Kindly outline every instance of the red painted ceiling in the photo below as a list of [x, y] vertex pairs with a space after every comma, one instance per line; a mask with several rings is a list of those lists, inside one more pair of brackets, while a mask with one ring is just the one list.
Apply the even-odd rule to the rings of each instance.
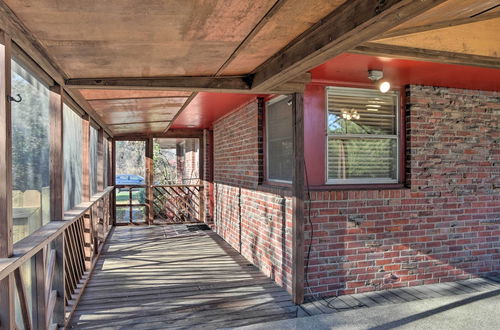
[[242, 105], [257, 97], [259, 95], [247, 94], [219, 93], [200, 92], [191, 102], [177, 118], [171, 128], [209, 128], [214, 121]]
[[374, 69], [383, 70], [385, 79], [389, 80], [393, 86], [403, 86], [409, 84], [415, 84], [446, 87], [481, 90], [500, 91], [500, 70], [471, 66], [443, 64], [438, 63], [378, 57], [345, 53], [311, 70], [313, 81], [334, 81], [342, 83], [360, 83], [365, 84], [370, 82], [367, 75], [368, 69]]
[[[500, 70], [469, 66], [443, 64], [428, 62], [377, 57], [345, 53], [311, 70], [313, 82], [325, 83], [354, 84], [365, 84], [370, 83], [366, 73], [370, 69], [383, 70], [385, 79], [389, 80], [394, 87], [403, 86], [409, 84], [416, 84], [457, 88], [496, 91], [500, 91]], [[184, 110], [174, 122], [173, 128], [209, 128], [214, 121], [259, 95], [200, 92], [195, 98]]]

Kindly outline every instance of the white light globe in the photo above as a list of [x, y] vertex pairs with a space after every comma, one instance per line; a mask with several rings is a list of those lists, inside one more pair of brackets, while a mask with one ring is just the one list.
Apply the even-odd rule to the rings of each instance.
[[380, 83], [379, 88], [380, 92], [385, 93], [386, 93], [390, 90], [391, 86], [391, 85], [388, 81], [384, 81]]

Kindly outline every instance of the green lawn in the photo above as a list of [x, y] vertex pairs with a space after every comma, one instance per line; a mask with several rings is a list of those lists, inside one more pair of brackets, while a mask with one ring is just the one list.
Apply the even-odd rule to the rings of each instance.
[[[132, 193], [132, 203], [136, 204], [145, 202], [145, 192], [142, 188], [141, 190], [133, 190]], [[116, 200], [117, 204], [127, 204], [129, 201], [129, 191], [127, 190], [123, 190], [121, 191], [116, 193]]]

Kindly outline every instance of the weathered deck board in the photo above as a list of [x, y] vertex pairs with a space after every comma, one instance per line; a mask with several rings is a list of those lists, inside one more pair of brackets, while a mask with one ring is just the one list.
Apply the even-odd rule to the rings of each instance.
[[202, 231], [186, 233], [184, 225], [180, 225], [177, 234], [172, 234], [172, 225], [167, 229], [161, 226], [143, 227], [117, 227], [105, 247], [101, 257], [70, 323], [71, 328], [114, 329], [195, 328], [212, 329], [223, 327], [230, 327], [295, 317], [297, 313], [297, 307], [292, 302], [289, 294], [264, 275], [215, 234], [209, 231]]

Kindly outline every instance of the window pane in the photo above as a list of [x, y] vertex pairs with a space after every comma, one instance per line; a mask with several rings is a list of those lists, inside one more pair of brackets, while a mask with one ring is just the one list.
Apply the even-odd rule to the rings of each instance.
[[397, 180], [397, 139], [351, 139], [329, 138], [328, 145], [328, 175], [329, 179], [384, 179]]
[[93, 127], [90, 127], [90, 164], [89, 168], [90, 186], [91, 195], [92, 195], [98, 192], [97, 168], [98, 166], [98, 130]]
[[63, 110], [63, 125], [64, 143], [63, 147], [64, 159], [64, 210], [72, 209], [73, 207], [81, 202], [82, 184], [82, 151], [81, 147], [82, 135], [82, 121], [81, 117], [65, 104]]
[[327, 87], [328, 113], [328, 126], [329, 134], [365, 134], [392, 135], [397, 133], [396, 124], [397, 92], [382, 93], [377, 90], [353, 88], [335, 87]]
[[267, 175], [269, 180], [291, 181], [293, 168], [293, 127], [292, 112], [291, 97], [287, 97], [279, 101], [267, 105], [266, 118], [267, 163]]
[[50, 221], [49, 156], [49, 89], [33, 75], [14, 61], [12, 61], [12, 95], [21, 94], [22, 102], [12, 102], [12, 163], [13, 185], [13, 203], [14, 243], [27, 236], [43, 225]]

